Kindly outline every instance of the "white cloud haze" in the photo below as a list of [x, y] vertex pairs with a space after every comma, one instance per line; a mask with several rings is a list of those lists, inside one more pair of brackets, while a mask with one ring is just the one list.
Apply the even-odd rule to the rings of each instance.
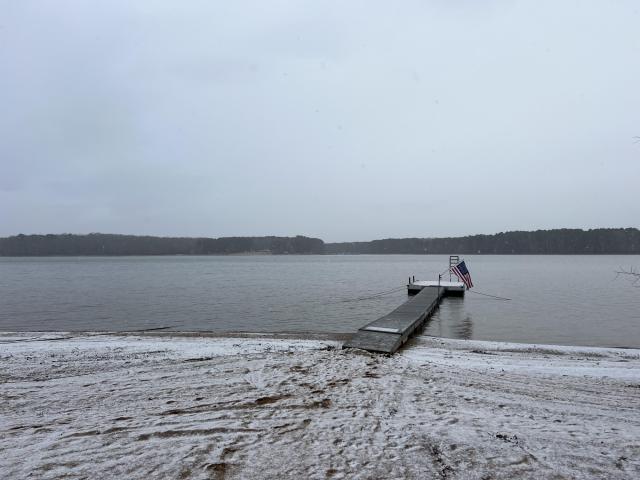
[[281, 1], [31, 1], [0, 0], [0, 234], [94, 232], [197, 236], [306, 234], [333, 241], [413, 236], [427, 237], [541, 228], [638, 226], [640, 163], [640, 87], [640, 5], [633, 1], [606, 2], [498, 1], [479, 2]]

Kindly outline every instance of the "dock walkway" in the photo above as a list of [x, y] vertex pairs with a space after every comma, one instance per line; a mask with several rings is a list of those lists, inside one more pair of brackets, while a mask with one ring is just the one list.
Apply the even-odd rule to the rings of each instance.
[[419, 328], [438, 306], [441, 299], [446, 294], [446, 289], [441, 287], [424, 286], [418, 293], [403, 304], [388, 314], [360, 328], [349, 341], [342, 348], [357, 348], [375, 352], [391, 354], [396, 352], [415, 330]]

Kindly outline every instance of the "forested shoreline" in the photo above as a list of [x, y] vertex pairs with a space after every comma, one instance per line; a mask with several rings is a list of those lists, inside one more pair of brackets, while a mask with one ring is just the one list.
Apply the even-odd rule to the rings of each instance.
[[0, 239], [0, 256], [113, 256], [136, 255], [211, 255], [254, 254], [323, 254], [326, 246], [322, 240], [303, 236], [289, 237], [232, 237], [210, 238], [170, 237], [141, 236], [93, 233], [86, 235], [65, 234], [29, 235], [19, 235]]
[[287, 237], [270, 236], [260, 237], [224, 237], [218, 238], [160, 237], [94, 233], [86, 235], [69, 234], [17, 235], [0, 239], [0, 256], [113, 256], [136, 255], [184, 255], [285, 254], [640, 254], [640, 230], [633, 228], [585, 229], [565, 229], [503, 232], [491, 235], [475, 235], [462, 237], [385, 239], [362, 242], [325, 243], [322, 239], [303, 236]]
[[565, 229], [503, 232], [491, 235], [475, 235], [462, 237], [385, 239], [366, 242], [359, 242], [326, 244], [325, 253], [334, 254], [493, 254], [640, 254], [640, 230], [633, 228], [608, 228], [587, 230], [575, 229]]

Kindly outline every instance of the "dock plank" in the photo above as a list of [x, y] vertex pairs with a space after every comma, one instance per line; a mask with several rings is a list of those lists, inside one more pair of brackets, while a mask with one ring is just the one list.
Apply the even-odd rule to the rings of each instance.
[[343, 348], [354, 348], [381, 353], [393, 353], [399, 349], [402, 344], [402, 336], [399, 334], [395, 334], [363, 330], [359, 330]]

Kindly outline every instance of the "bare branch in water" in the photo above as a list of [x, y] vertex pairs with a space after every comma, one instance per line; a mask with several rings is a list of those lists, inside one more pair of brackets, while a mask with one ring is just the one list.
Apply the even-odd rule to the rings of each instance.
[[627, 270], [620, 268], [620, 270], [616, 271], [616, 278], [622, 276], [627, 279], [631, 282], [633, 286], [640, 287], [640, 272], [632, 267]]

